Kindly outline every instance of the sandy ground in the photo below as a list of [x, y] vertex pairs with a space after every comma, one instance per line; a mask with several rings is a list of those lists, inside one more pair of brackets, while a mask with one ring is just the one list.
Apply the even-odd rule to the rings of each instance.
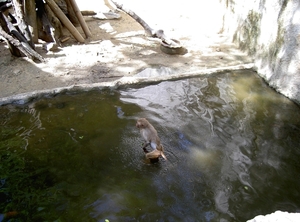
[[[189, 51], [183, 55], [166, 55], [160, 49], [160, 41], [146, 36], [143, 28], [134, 20], [124, 13], [119, 11], [121, 18], [117, 20], [101, 20], [88, 17], [84, 17], [93, 36], [81, 44], [72, 38], [65, 42], [58, 52], [47, 52], [43, 50], [41, 44], [36, 45], [37, 50], [45, 59], [46, 63], [35, 63], [26, 58], [16, 58], [11, 56], [4, 41], [0, 45], [0, 105], [11, 101], [15, 98], [35, 94], [49, 92], [54, 88], [66, 88], [98, 86], [107, 85], [128, 84], [138, 77], [144, 81], [159, 81], [180, 76], [203, 74], [215, 72], [219, 70], [234, 69], [244, 67], [251, 67], [252, 60], [239, 50], [231, 42], [229, 37], [222, 34], [222, 7], [218, 7], [218, 0], [206, 1], [200, 6], [194, 4], [199, 1], [192, 0], [180, 1], [175, 3], [171, 0], [160, 1], [156, 0], [149, 1], [127, 0], [118, 0], [142, 17], [153, 29], [163, 29], [166, 35], [178, 40]], [[114, 7], [107, 1], [76, 0], [81, 10], [92, 10], [98, 12], [106, 12]], [[148, 67], [167, 70], [163, 73], [148, 74], [143, 76], [139, 73]], [[85, 37], [81, 27], [77, 27], [81, 34]], [[73, 37], [66, 29], [64, 34]]]

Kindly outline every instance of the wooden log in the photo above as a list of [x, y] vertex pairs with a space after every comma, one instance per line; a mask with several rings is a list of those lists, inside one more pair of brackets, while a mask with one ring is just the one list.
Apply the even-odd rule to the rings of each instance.
[[[28, 53], [22, 48], [21, 44], [18, 40], [14, 39], [14, 38], [4, 31], [4, 30], [0, 25], [0, 34], [7, 42], [10, 45], [9, 48], [11, 52], [11, 54], [17, 57], [22, 57], [21, 52], [28, 57], [32, 59], [31, 55]], [[11, 47], [12, 46], [14, 47]]]
[[38, 43], [38, 35], [37, 22], [37, 18], [36, 9], [35, 0], [25, 0], [25, 17], [28, 24], [28, 28], [30, 33], [32, 37], [32, 41], [35, 43]]
[[29, 31], [28, 26], [26, 22], [25, 17], [23, 12], [22, 7], [20, 0], [11, 0], [16, 16], [16, 21], [17, 19], [19, 29], [22, 34], [26, 39], [28, 43], [31, 47], [33, 50], [35, 47], [33, 41], [32, 42], [32, 37]]
[[69, 0], [73, 8], [75, 13], [82, 28], [86, 36], [86, 38], [88, 38], [92, 36], [92, 35], [82, 15], [75, 0]]
[[[0, 34], [4, 39], [5, 40], [12, 55], [16, 56], [17, 57], [21, 57], [22, 55], [20, 50], [10, 41], [9, 41], [10, 36], [12, 38], [14, 38], [7, 34], [9, 31], [9, 30], [6, 23], [4, 16], [1, 10], [0, 15]], [[8, 35], [9, 37], [7, 37]]]
[[74, 10], [70, 1], [71, 0], [65, 0], [65, 1], [67, 8], [67, 16], [74, 26], [76, 26], [80, 25], [80, 24], [77, 17], [76, 16]]
[[55, 31], [55, 35], [58, 40], [63, 34], [62, 27], [62, 25], [60, 21], [55, 15], [51, 9], [46, 3], [44, 6], [44, 7], [46, 15], [53, 27], [54, 27]]
[[[1, 11], [0, 14], [0, 23], [1, 21], [0, 33], [9, 43], [15, 47], [24, 54], [24, 55], [33, 60], [37, 60], [41, 62], [44, 62], [44, 58], [34, 50], [31, 47], [27, 42], [25, 37], [20, 33], [19, 33], [13, 25]], [[14, 36], [12, 36], [7, 33], [10, 33]], [[17, 55], [15, 56], [21, 56], [21, 54]], [[11, 53], [14, 55], [16, 54]]]
[[46, 2], [54, 13], [60, 20], [70, 32], [74, 37], [77, 41], [82, 43], [84, 42], [84, 38], [82, 36], [70, 21], [61, 10], [53, 0], [46, 0]]
[[53, 43], [54, 41], [57, 45], [61, 46], [61, 45], [58, 39], [55, 35], [55, 28], [54, 28], [49, 20], [49, 19], [45, 11], [45, 8], [43, 8], [42, 18], [43, 28], [44, 26], [44, 31], [45, 31], [47, 35], [51, 36], [52, 40]]
[[60, 41], [58, 40], [61, 35], [61, 24], [57, 17], [56, 17], [52, 11], [49, 6], [42, 1], [38, 1], [36, 2], [37, 10], [38, 21], [39, 31], [39, 38], [47, 42], [54, 42], [58, 45], [61, 46]]

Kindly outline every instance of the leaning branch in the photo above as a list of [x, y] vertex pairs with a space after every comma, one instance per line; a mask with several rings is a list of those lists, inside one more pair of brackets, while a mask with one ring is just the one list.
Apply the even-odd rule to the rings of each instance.
[[133, 18], [135, 20], [145, 29], [146, 33], [152, 37], [161, 39], [164, 43], [165, 43], [171, 48], [181, 48], [181, 45], [177, 43], [173, 40], [165, 35], [163, 30], [155, 30], [150, 27], [144, 20], [135, 13], [129, 9], [126, 8], [121, 4], [113, 0], [111, 0], [116, 6], [119, 9], [123, 11]]

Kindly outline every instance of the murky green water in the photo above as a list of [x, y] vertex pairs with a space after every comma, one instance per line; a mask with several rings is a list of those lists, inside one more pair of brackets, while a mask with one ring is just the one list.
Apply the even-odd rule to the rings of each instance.
[[[279, 210], [293, 212], [300, 212], [300, 108], [266, 86], [261, 79], [249, 71], [240, 71], [207, 77], [168, 82], [138, 88], [115, 91], [94, 91], [75, 94], [66, 94], [44, 99], [20, 106], [11, 105], [0, 107], [0, 199], [0, 212], [17, 211], [16, 221], [108, 221], [244, 221], [260, 214], [266, 214]], [[168, 160], [151, 165], [145, 164], [141, 147], [143, 141], [135, 127], [135, 120], [139, 117], [146, 117], [156, 128], [165, 147]]]

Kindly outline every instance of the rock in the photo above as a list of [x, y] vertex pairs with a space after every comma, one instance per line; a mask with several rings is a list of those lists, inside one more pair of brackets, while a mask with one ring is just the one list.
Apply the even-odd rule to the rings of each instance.
[[252, 219], [247, 221], [248, 222], [276, 222], [274, 221], [283, 222], [296, 222], [300, 221], [300, 213], [291, 213], [279, 211], [277, 211], [275, 212], [264, 216], [262, 215], [256, 216], [256, 217]]
[[57, 44], [52, 42], [53, 43], [44, 43], [43, 45], [43, 49], [47, 51], [47, 52], [51, 51], [54, 52], [59, 51], [58, 45]]

